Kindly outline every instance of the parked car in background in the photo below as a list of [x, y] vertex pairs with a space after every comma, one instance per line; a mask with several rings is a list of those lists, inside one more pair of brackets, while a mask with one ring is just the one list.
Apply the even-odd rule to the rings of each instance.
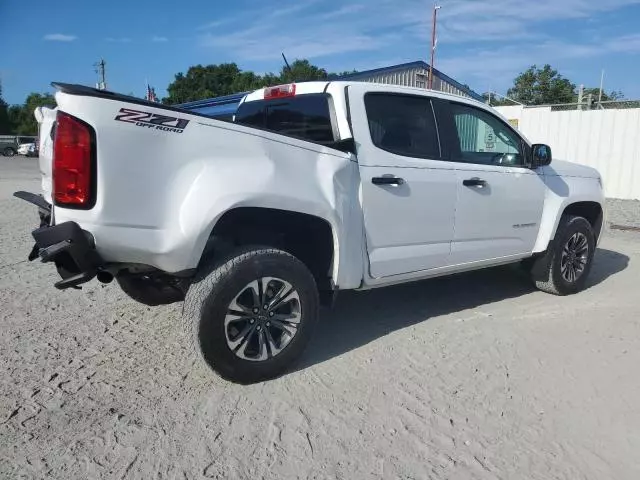
[[6, 135], [2, 135], [0, 138], [0, 153], [5, 156], [12, 156], [16, 154], [19, 145], [17, 142], [17, 137], [13, 136]]
[[20, 146], [24, 144], [28, 144], [30, 143], [35, 145], [36, 141], [36, 136], [26, 136], [4, 135], [0, 135], [0, 153], [5, 156], [11, 157], [17, 154]]
[[33, 157], [38, 156], [37, 154], [37, 150], [36, 143], [25, 143], [20, 145], [19, 146], [17, 152], [19, 155], [23, 155], [29, 157]]

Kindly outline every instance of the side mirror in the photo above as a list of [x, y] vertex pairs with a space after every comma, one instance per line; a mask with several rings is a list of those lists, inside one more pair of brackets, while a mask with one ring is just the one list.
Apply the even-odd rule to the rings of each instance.
[[548, 145], [544, 144], [534, 144], [532, 147], [532, 167], [536, 168], [540, 166], [545, 166], [550, 164], [552, 160], [552, 154], [551, 149]]

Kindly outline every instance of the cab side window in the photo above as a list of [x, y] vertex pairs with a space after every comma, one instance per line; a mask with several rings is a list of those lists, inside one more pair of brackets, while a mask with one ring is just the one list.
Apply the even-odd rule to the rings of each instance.
[[454, 136], [451, 147], [451, 160], [460, 162], [504, 166], [525, 166], [524, 144], [521, 138], [505, 123], [495, 116], [481, 109], [467, 105], [454, 103], [449, 103], [449, 110], [454, 122]]
[[327, 145], [335, 142], [329, 103], [330, 99], [327, 94], [306, 94], [289, 98], [269, 100], [262, 100], [246, 102], [241, 104], [235, 116], [235, 123], [259, 128], [319, 144]]
[[436, 125], [430, 99], [424, 96], [380, 93], [368, 93], [365, 97], [365, 104], [372, 141], [376, 147], [394, 154], [410, 157], [433, 159], [440, 159], [440, 148]]

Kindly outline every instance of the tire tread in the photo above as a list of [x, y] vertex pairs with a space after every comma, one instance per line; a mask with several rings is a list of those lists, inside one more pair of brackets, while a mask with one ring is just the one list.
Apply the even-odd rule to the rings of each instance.
[[[213, 258], [200, 267], [187, 293], [183, 307], [183, 330], [188, 339], [188, 343], [190, 352], [204, 361], [220, 375], [224, 378], [238, 382], [238, 378], [231, 378], [223, 372], [218, 369], [211, 359], [206, 359], [202, 350], [199, 336], [200, 324], [202, 313], [207, 307], [207, 303], [211, 298], [215, 298], [233, 273], [241, 264], [266, 255], [282, 256], [308, 271], [306, 265], [289, 253], [275, 248], [255, 246], [246, 246], [234, 250], [218, 258]], [[315, 288], [315, 281], [309, 271], [309, 276]], [[247, 382], [240, 379], [240, 383], [251, 383], [251, 379]]]
[[[546, 254], [537, 259], [532, 269], [533, 271], [541, 271], [545, 274], [540, 278], [533, 278], [535, 285], [539, 290], [547, 293], [560, 296], [566, 295], [575, 292], [569, 290], [558, 282], [556, 280], [556, 257], [559, 250], [563, 246], [558, 247], [558, 240], [562, 244], [561, 240], [563, 239], [568, 229], [577, 221], [584, 221], [588, 226], [588, 232], [593, 238], [593, 232], [589, 223], [585, 218], [573, 215], [563, 215], [559, 223], [554, 239], [550, 244], [550, 246]], [[584, 282], [589, 272], [584, 273], [584, 279], [578, 279]], [[595, 252], [590, 252], [591, 258]], [[592, 257], [589, 261], [591, 263]]]

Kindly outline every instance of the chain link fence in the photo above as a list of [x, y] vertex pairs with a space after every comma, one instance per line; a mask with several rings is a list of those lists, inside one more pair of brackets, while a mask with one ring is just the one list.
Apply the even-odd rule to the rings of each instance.
[[640, 108], [640, 100], [617, 100], [613, 101], [603, 101], [596, 105], [596, 108], [601, 109], [625, 109]]
[[580, 110], [584, 111], [597, 110], [629, 109], [640, 108], [640, 100], [630, 100], [626, 99], [610, 100], [598, 102], [595, 98], [591, 98], [587, 95], [582, 102], [567, 103], [561, 104], [531, 105], [527, 105], [497, 94], [492, 94], [487, 103], [493, 107], [508, 106], [521, 106], [525, 108], [549, 108], [553, 111], [571, 111]]
[[595, 110], [602, 110], [625, 109], [640, 108], [640, 100], [616, 100], [614, 101], [604, 101], [600, 102], [594, 101], [584, 101], [581, 103], [570, 103], [564, 104], [544, 105], [534, 106], [537, 107], [550, 107], [551, 111], [565, 111], [580, 110], [584, 111]]

